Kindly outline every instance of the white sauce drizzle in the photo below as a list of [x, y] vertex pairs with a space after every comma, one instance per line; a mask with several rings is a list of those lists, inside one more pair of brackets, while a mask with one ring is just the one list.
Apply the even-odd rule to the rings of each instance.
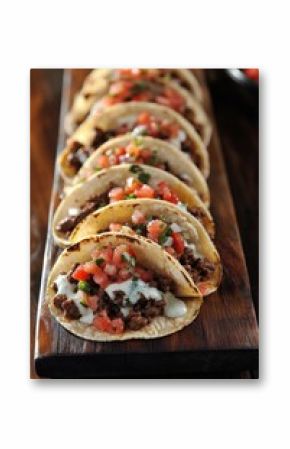
[[187, 307], [185, 303], [181, 300], [176, 298], [172, 293], [168, 292], [164, 295], [166, 302], [166, 304], [164, 310], [165, 316], [172, 318], [175, 318], [183, 316], [187, 311]]
[[60, 275], [56, 278], [55, 282], [57, 286], [57, 294], [63, 294], [69, 299], [73, 300], [79, 311], [81, 315], [80, 322], [87, 324], [91, 324], [93, 320], [93, 310], [88, 307], [82, 306], [81, 302], [83, 298], [82, 292], [79, 290], [76, 292], [73, 291], [75, 286], [71, 284], [68, 280], [66, 275]]
[[186, 133], [182, 130], [179, 130], [178, 135], [175, 137], [170, 139], [169, 142], [170, 143], [179, 149], [181, 149], [181, 143], [185, 141], [187, 136], [186, 137]]

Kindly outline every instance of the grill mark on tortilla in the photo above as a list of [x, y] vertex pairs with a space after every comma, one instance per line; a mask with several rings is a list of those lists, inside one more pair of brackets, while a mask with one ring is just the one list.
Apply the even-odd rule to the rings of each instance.
[[67, 253], [69, 252], [78, 251], [80, 248], [80, 242], [78, 242], [74, 244], [67, 248]]

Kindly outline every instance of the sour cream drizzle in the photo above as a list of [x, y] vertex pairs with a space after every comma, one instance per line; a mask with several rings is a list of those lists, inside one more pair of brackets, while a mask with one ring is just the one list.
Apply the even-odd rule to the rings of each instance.
[[79, 321], [85, 324], [92, 324], [94, 316], [93, 315], [93, 310], [88, 307], [83, 306], [81, 303], [83, 296], [82, 292], [79, 290], [76, 292], [74, 292], [74, 286], [68, 280], [66, 274], [60, 275], [56, 278], [55, 282], [57, 286], [57, 294], [63, 294], [69, 299], [73, 300], [79, 311], [81, 315], [81, 317]]

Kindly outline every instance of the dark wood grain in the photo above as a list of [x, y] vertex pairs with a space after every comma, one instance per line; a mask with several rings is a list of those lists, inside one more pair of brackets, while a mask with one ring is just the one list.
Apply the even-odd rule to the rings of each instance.
[[[256, 320], [251, 297], [249, 282], [224, 165], [217, 133], [215, 128], [210, 148], [212, 171], [209, 182], [212, 199], [212, 210], [217, 228], [217, 246], [220, 252], [224, 267], [224, 275], [222, 284], [218, 292], [207, 298], [198, 318], [193, 324], [177, 334], [161, 339], [146, 342], [142, 341], [103, 344], [84, 341], [70, 334], [58, 325], [43, 308], [39, 312], [39, 326], [37, 335], [36, 360], [37, 371], [41, 376], [58, 377], [181, 377], [198, 377], [200, 372], [204, 372], [206, 377], [211, 372], [228, 373], [257, 367], [257, 359], [258, 337]], [[86, 72], [72, 70], [72, 85], [69, 90], [70, 96], [78, 89]], [[43, 278], [44, 286], [47, 272], [55, 256], [55, 250], [49, 236], [46, 268]], [[55, 184], [56, 192], [59, 188], [58, 177]], [[209, 98], [207, 98], [207, 104], [211, 115]], [[43, 290], [39, 298], [43, 301]]]

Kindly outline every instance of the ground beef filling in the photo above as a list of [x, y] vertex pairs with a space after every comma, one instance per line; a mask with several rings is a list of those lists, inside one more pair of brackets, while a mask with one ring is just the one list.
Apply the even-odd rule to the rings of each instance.
[[[124, 321], [125, 329], [134, 330], [140, 329], [148, 324], [156, 317], [164, 314], [165, 301], [161, 300], [157, 301], [152, 298], [147, 299], [140, 293], [140, 298], [136, 304], [130, 306], [123, 291], [116, 291], [113, 299], [91, 279], [88, 281], [91, 287], [91, 292], [99, 297], [97, 308], [94, 312], [96, 316], [105, 310], [110, 319], [120, 318]], [[56, 294], [53, 300], [54, 306], [58, 309], [64, 312], [64, 316], [70, 320], [78, 320], [81, 316], [79, 310], [73, 300], [69, 299], [66, 295]], [[161, 277], [149, 283], [150, 286], [155, 287], [164, 292], [173, 291], [173, 285], [170, 279]], [[127, 308], [128, 312], [125, 314], [123, 308]]]
[[[195, 257], [190, 247], [185, 247], [184, 252], [178, 259], [179, 261], [189, 273], [192, 277], [195, 282], [203, 282], [208, 280], [212, 275], [215, 269], [215, 265], [207, 260]], [[146, 224], [136, 225], [129, 223], [125, 226], [131, 227], [137, 234], [147, 238], [147, 231]], [[167, 290], [167, 285], [162, 285], [163, 280], [160, 278], [159, 282], [160, 289], [165, 292], [170, 290]], [[152, 216], [152, 220], [157, 219], [159, 217]], [[159, 288], [153, 282], [151, 285]]]
[[80, 319], [81, 315], [78, 308], [72, 299], [68, 299], [66, 295], [59, 294], [54, 297], [54, 304], [57, 308], [62, 310], [64, 313], [65, 318], [72, 320]]
[[66, 217], [60, 221], [56, 227], [57, 231], [64, 233], [70, 233], [76, 226], [83, 219], [92, 212], [108, 204], [109, 202], [108, 193], [111, 188], [108, 191], [99, 196], [90, 199], [90, 200], [86, 201], [84, 205], [80, 209], [79, 213], [76, 215]]
[[206, 259], [196, 258], [193, 253], [191, 249], [186, 247], [184, 252], [180, 258], [179, 261], [189, 273], [193, 279], [195, 283], [205, 282], [210, 278], [215, 269], [214, 264], [210, 262]]
[[108, 140], [115, 136], [115, 130], [110, 130], [104, 131], [99, 128], [95, 128], [95, 133], [96, 131], [95, 137], [90, 146], [85, 146], [77, 141], [72, 142], [70, 146], [70, 152], [68, 156], [67, 160], [69, 164], [74, 170], [76, 173], [81, 168], [84, 163], [93, 152], [101, 145]]

